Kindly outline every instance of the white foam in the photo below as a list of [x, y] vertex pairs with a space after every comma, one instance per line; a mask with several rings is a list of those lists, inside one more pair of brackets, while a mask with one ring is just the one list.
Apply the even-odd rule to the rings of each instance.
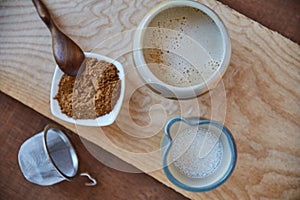
[[[189, 127], [191, 128], [184, 129], [174, 140], [170, 151], [173, 162], [180, 172], [191, 178], [204, 178], [214, 173], [220, 164], [223, 156], [223, 146], [219, 139], [217, 135], [210, 131], [206, 129], [197, 127]], [[199, 151], [203, 148], [210, 148], [212, 143], [216, 144], [210, 149], [208, 154], [204, 157], [199, 156]]]
[[181, 87], [203, 83], [209, 79], [219, 67], [220, 63], [224, 56], [224, 48], [220, 31], [215, 23], [205, 14], [199, 10], [188, 7], [176, 7], [174, 8], [170, 8], [157, 15], [150, 23], [148, 28], [145, 32], [143, 43], [143, 48], [159, 49], [162, 51], [161, 62], [157, 63], [151, 59], [146, 61], [152, 73], [165, 83], [176, 86]]

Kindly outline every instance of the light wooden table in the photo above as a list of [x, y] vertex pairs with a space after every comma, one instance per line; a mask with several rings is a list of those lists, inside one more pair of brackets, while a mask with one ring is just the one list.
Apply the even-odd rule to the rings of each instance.
[[[232, 57], [230, 65], [221, 83], [211, 92], [192, 100], [184, 101], [177, 101], [165, 99], [155, 94], [141, 82], [134, 68], [131, 49], [133, 32], [142, 18], [158, 1], [141, 1], [132, 2], [115, 1], [111, 3], [106, 1], [100, 2], [91, 0], [82, 2], [67, 1], [62, 4], [58, 1], [46, 2], [55, 20], [62, 30], [70, 36], [86, 51], [92, 51], [117, 59], [122, 62], [127, 72], [126, 94], [121, 112], [115, 124], [102, 128], [75, 126], [56, 119], [51, 115], [49, 107], [49, 92], [55, 64], [52, 54], [50, 34], [36, 13], [31, 3], [26, 1], [6, 2], [7, 7], [0, 22], [6, 25], [1, 30], [1, 53], [0, 90], [66, 127], [147, 173], [163, 183], [190, 198], [215, 199], [227, 198], [242, 199], [255, 199], [259, 197], [285, 199], [299, 197], [300, 173], [299, 167], [300, 163], [300, 107], [299, 102], [300, 50], [299, 45], [257, 23], [216, 1], [199, 1], [212, 8], [220, 15], [228, 29], [232, 42]], [[197, 115], [223, 122], [231, 130], [236, 141], [238, 152], [237, 166], [231, 178], [224, 184], [211, 192], [201, 193], [191, 193], [177, 188], [168, 181], [161, 170], [160, 143], [163, 133], [161, 129], [169, 118], [180, 114], [184, 116]]]

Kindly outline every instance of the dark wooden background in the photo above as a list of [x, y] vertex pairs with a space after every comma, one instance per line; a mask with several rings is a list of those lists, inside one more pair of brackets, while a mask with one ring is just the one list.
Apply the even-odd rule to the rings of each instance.
[[[118, 171], [110, 168], [104, 165], [92, 156], [85, 148], [79, 136], [60, 126], [63, 131], [68, 135], [73, 144], [75, 144], [80, 163], [79, 172], [89, 171], [98, 181], [97, 187], [85, 187], [84, 183], [87, 179], [80, 177], [75, 179], [71, 182], [64, 181], [51, 187], [42, 187], [27, 182], [20, 172], [17, 159], [18, 149], [23, 142], [34, 134], [40, 132], [46, 124], [54, 122], [1, 92], [0, 93], [0, 137], [1, 141], [0, 150], [0, 199], [110, 199], [186, 199], [182, 195], [169, 188], [147, 175], [142, 173], [127, 173]], [[295, 42], [300, 43], [300, 0], [221, 0], [221, 2], [242, 13], [269, 28], [276, 31], [289, 38]], [[90, 144], [95, 150], [105, 153], [105, 151], [94, 145]], [[112, 156], [114, 161], [121, 163], [121, 161]]]

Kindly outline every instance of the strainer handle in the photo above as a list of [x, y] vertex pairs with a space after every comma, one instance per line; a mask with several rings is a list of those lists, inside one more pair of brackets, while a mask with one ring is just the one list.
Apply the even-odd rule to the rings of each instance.
[[84, 176], [88, 177], [91, 182], [88, 183], [87, 181], [85, 184], [87, 186], [95, 186], [97, 183], [96, 179], [95, 179], [92, 177], [87, 173], [81, 173], [80, 176]]

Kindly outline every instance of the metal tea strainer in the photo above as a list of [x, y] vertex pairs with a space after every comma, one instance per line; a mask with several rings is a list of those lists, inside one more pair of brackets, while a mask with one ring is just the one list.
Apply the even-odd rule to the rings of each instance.
[[[75, 151], [71, 143], [65, 134], [54, 125], [47, 125], [43, 131], [33, 136], [25, 141], [21, 146], [19, 150], [18, 157], [19, 165], [23, 174], [27, 180], [33, 183], [44, 186], [52, 185], [61, 181], [66, 180], [70, 181], [77, 173], [78, 167], [78, 159]], [[85, 173], [81, 173], [80, 176], [86, 176], [90, 179], [91, 183], [86, 183], [87, 186], [92, 186], [97, 184], [96, 180], [92, 178], [89, 174]]]

